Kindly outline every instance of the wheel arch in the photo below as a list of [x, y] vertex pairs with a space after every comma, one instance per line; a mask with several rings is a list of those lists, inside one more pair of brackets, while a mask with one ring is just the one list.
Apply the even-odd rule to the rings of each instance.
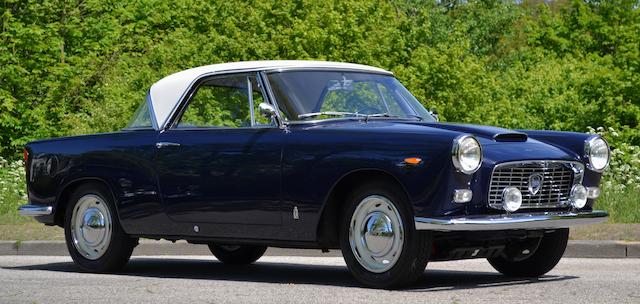
[[402, 191], [402, 193], [409, 202], [409, 197], [406, 189], [399, 179], [389, 172], [379, 169], [357, 169], [344, 174], [341, 178], [336, 181], [329, 191], [322, 208], [317, 230], [317, 238], [320, 245], [324, 248], [339, 248], [338, 233], [338, 229], [340, 217], [344, 205], [343, 203], [346, 198], [354, 187], [367, 183], [378, 181], [383, 181], [391, 183], [399, 187]]
[[[64, 218], [66, 213], [66, 209], [70, 198], [74, 191], [84, 184], [92, 183], [96, 183], [101, 184], [107, 188], [111, 195], [114, 202], [116, 202], [116, 197], [112, 188], [107, 181], [101, 178], [97, 177], [81, 177], [66, 183], [61, 189], [56, 197], [55, 205], [54, 224], [61, 227], [64, 227]], [[117, 203], [114, 203], [117, 212]], [[116, 216], [120, 216], [117, 213]]]

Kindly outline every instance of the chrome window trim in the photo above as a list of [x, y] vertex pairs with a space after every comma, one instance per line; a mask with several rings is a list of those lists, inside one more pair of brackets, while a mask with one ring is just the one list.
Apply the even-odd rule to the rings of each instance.
[[149, 108], [149, 112], [151, 117], [152, 127], [155, 130], [159, 130], [159, 128], [155, 112], [152, 100], [151, 101], [151, 97], [150, 90], [148, 90], [146, 98], [146, 102], [147, 102]]
[[[254, 110], [253, 90], [253, 86], [252, 84], [250, 75], [246, 75], [247, 87], [247, 96], [249, 104], [249, 110], [251, 128], [256, 126], [256, 122]], [[256, 79], [257, 81], [258, 77], [256, 74]]]
[[[489, 178], [490, 183], [487, 189], [486, 205], [490, 208], [495, 209], [503, 209], [501, 208], [491, 206], [490, 201], [490, 192], [493, 182], [493, 177], [495, 172], [498, 168], [512, 166], [529, 164], [534, 163], [553, 163], [570, 164], [571, 168], [574, 172], [573, 182], [572, 186], [578, 184], [582, 184], [583, 178], [584, 178], [585, 166], [582, 162], [571, 160], [521, 160], [517, 161], [512, 161], [495, 164], [493, 168], [491, 174]], [[559, 204], [558, 208], [563, 206]]]

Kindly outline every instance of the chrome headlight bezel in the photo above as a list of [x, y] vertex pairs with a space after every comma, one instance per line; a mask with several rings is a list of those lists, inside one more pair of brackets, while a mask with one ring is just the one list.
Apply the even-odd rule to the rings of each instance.
[[[482, 146], [479, 142], [474, 136], [470, 135], [460, 135], [453, 140], [452, 151], [452, 161], [454, 166], [458, 171], [469, 175], [475, 173], [481, 166], [483, 158]], [[463, 151], [461, 149], [462, 146], [470, 142], [468, 141], [473, 141], [477, 147], [478, 154], [478, 159], [477, 163], [472, 166], [469, 166], [463, 162], [465, 162], [462, 155]]]
[[[598, 135], [589, 137], [585, 142], [584, 147], [584, 157], [587, 161], [587, 168], [593, 171], [598, 172], [602, 172], [609, 166], [611, 155], [610, 147], [605, 139]], [[606, 160], [604, 166], [599, 167], [594, 165], [592, 154], [597, 145], [605, 145], [607, 153]]]

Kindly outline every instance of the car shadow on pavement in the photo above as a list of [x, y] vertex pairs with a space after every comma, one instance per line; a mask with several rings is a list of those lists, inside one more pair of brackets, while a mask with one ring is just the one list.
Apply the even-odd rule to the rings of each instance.
[[[111, 275], [162, 278], [170, 278], [268, 283], [291, 284], [305, 284], [350, 287], [362, 287], [350, 274], [345, 266], [323, 265], [311, 265], [292, 263], [264, 262], [259, 261], [251, 265], [243, 266], [229, 266], [214, 260], [151, 258], [133, 258], [122, 271]], [[579, 278], [574, 276], [565, 276], [549, 275], [538, 278], [514, 278], [504, 276], [498, 273], [473, 271], [441, 270], [427, 268], [420, 280], [404, 290], [409, 291], [419, 292], [482, 288], [502, 286], [545, 283]], [[65, 272], [82, 272], [73, 262], [57, 262], [44, 264], [9, 267], [2, 268], [14, 270], [35, 270]]]

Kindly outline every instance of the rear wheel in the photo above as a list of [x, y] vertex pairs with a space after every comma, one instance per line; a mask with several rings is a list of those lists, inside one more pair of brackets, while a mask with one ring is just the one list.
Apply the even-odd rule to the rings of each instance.
[[250, 246], [228, 245], [223, 245], [209, 244], [209, 248], [212, 253], [217, 259], [226, 264], [235, 265], [245, 265], [250, 264], [258, 260], [266, 251], [267, 247], [263, 246]]
[[423, 273], [429, 258], [431, 239], [428, 233], [416, 231], [412, 209], [406, 200], [400, 188], [383, 182], [376, 182], [360, 187], [354, 191], [348, 200], [346, 208], [343, 212], [340, 229], [340, 243], [343, 256], [348, 267], [355, 278], [364, 285], [377, 288], [396, 288], [415, 282]]
[[84, 270], [94, 272], [108, 272], [120, 270], [128, 261], [134, 248], [137, 244], [137, 239], [129, 237], [121, 228], [110, 191], [103, 184], [89, 183], [78, 187], [71, 196], [65, 215], [65, 237], [68, 250], [74, 262]]
[[498, 271], [503, 274], [508, 276], [529, 277], [537, 277], [545, 274], [554, 268], [559, 262], [563, 255], [567, 245], [569, 233], [569, 229], [560, 229], [543, 235], [535, 252], [525, 259], [505, 255], [498, 257], [488, 259], [489, 263]]

